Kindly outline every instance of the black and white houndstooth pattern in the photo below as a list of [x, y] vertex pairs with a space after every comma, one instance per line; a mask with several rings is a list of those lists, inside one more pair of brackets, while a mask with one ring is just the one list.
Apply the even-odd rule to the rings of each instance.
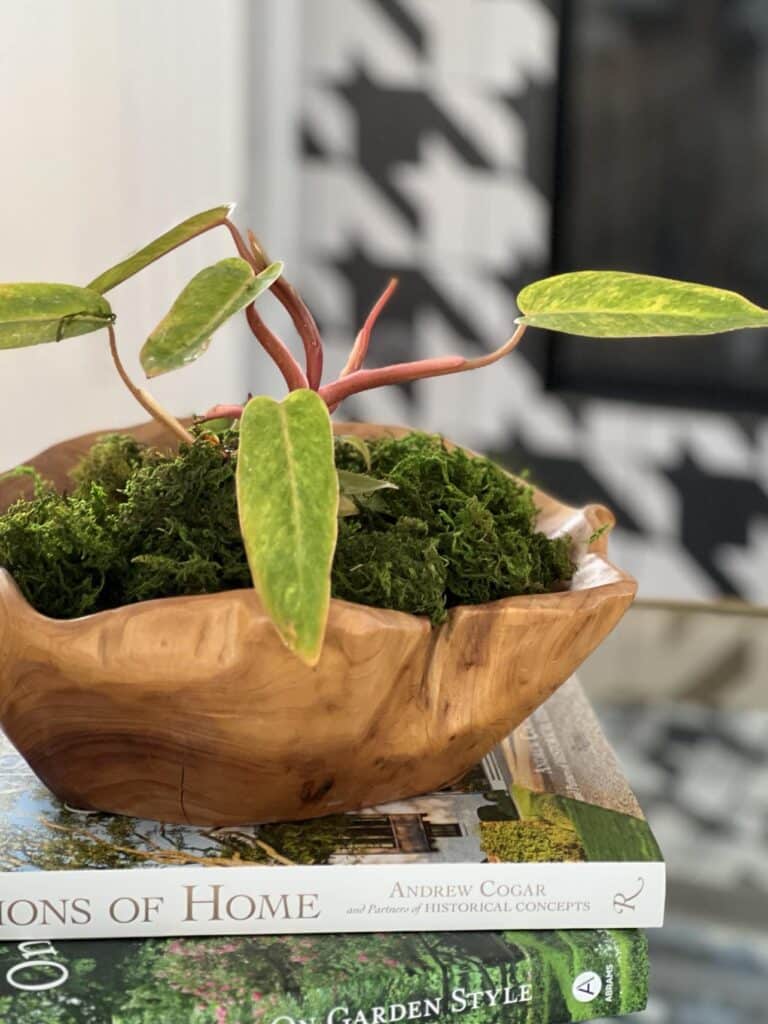
[[[514, 296], [521, 284], [548, 272], [553, 101], [558, 29], [554, 8], [543, 0], [326, 0], [303, 6], [303, 102], [301, 196], [302, 283], [330, 344], [330, 361], [338, 366], [373, 299], [393, 272], [400, 276], [401, 288], [375, 333], [371, 362], [489, 349], [508, 337], [516, 311]], [[538, 480], [571, 501], [601, 500], [614, 509], [620, 522], [612, 544], [615, 559], [639, 576], [645, 596], [704, 597], [725, 593], [768, 602], [768, 421], [594, 399], [567, 401], [543, 387], [536, 336], [529, 334], [523, 351], [491, 370], [361, 396], [350, 411], [368, 418], [427, 427], [506, 458], [511, 465], [530, 468]]]

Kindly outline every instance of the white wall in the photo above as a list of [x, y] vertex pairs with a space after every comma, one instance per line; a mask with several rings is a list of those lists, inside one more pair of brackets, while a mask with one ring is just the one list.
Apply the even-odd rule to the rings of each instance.
[[[0, 173], [0, 280], [46, 280], [83, 283], [184, 216], [224, 201], [246, 198], [249, 88], [256, 82], [249, 52], [249, 19], [257, 6], [243, 0], [26, 0], [0, 5], [0, 122], [2, 129]], [[136, 422], [147, 417], [117, 380], [108, 357], [104, 333], [31, 349], [0, 353], [0, 467], [9, 466], [54, 441], [81, 431]], [[192, 243], [112, 293], [121, 349], [132, 373], [142, 379], [136, 355], [141, 342], [194, 271], [232, 251], [224, 231]], [[222, 331], [201, 363], [153, 383], [152, 391], [178, 414], [201, 410], [214, 402], [239, 400], [249, 388], [250, 336], [239, 323]]]

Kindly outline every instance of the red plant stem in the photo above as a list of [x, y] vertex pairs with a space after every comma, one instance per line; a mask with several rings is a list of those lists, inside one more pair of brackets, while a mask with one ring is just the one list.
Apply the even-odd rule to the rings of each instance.
[[305, 351], [306, 375], [310, 389], [317, 391], [321, 385], [323, 366], [323, 346], [318, 327], [311, 313], [295, 289], [280, 276], [273, 287], [276, 296], [289, 314], [300, 337]]
[[385, 367], [367, 370], [359, 370], [321, 388], [319, 394], [333, 411], [344, 400], [354, 394], [379, 387], [457, 372], [465, 368], [466, 360], [459, 356], [444, 357], [390, 365]]
[[520, 324], [512, 336], [500, 347], [487, 355], [473, 359], [467, 360], [464, 369], [469, 370], [477, 369], [494, 363], [503, 358], [517, 347], [526, 332], [527, 325]]
[[[309, 387], [313, 390], [318, 390], [322, 376], [323, 362], [323, 347], [319, 331], [310, 311], [293, 287], [281, 276], [272, 287], [275, 297], [279, 300], [290, 316], [304, 347], [306, 370], [304, 387]], [[223, 222], [233, 239], [239, 254], [258, 273], [267, 266], [267, 260], [265, 255], [252, 232], [248, 232], [252, 247], [247, 245], [236, 226], [228, 219]]]
[[251, 229], [247, 229], [248, 244], [253, 257], [263, 265], [267, 265], [270, 261], [262, 245], [255, 234]]
[[[309, 387], [307, 377], [284, 343], [270, 329], [251, 305], [245, 312], [252, 331], [280, 370], [290, 390]], [[316, 391], [322, 371], [322, 345], [317, 327], [310, 313], [293, 289], [280, 279], [273, 288], [277, 296], [288, 310], [298, 331], [302, 334], [300, 322], [309, 321], [304, 328], [311, 337], [308, 342], [302, 337], [306, 352], [308, 345], [319, 352], [319, 360], [315, 353], [313, 365], [317, 378]], [[235, 225], [226, 217], [202, 229], [194, 238], [221, 225], [227, 228], [241, 257], [249, 263], [257, 274], [268, 265], [259, 247], [260, 258], [255, 256], [247, 246]], [[290, 300], [296, 308], [295, 315], [286, 303], [288, 290], [291, 294]], [[176, 248], [192, 239], [186, 239], [172, 248]], [[300, 316], [300, 307], [304, 310], [303, 321]], [[311, 360], [307, 351], [307, 366]]]
[[393, 277], [372, 308], [357, 336], [348, 360], [341, 372], [340, 377], [345, 377], [362, 368], [369, 346], [372, 331], [379, 317], [398, 285], [398, 279]]
[[283, 376], [289, 391], [308, 387], [308, 381], [299, 364], [279, 337], [268, 326], [256, 310], [255, 306], [252, 302], [245, 309], [246, 319], [254, 335], [279, 369]]
[[254, 255], [246, 244], [235, 224], [227, 218], [221, 222], [228, 230], [242, 259], [249, 263], [256, 274], [266, 267], [266, 261], [260, 264], [258, 260], [254, 258]]
[[392, 365], [387, 367], [356, 371], [332, 383], [320, 388], [319, 393], [333, 411], [341, 402], [352, 395], [378, 387], [420, 379], [462, 372], [487, 366], [501, 359], [517, 346], [525, 333], [526, 325], [520, 325], [510, 339], [501, 347], [488, 355], [472, 359], [456, 356], [442, 357]]
[[[252, 302], [246, 308], [245, 313], [250, 329], [282, 374], [289, 391], [308, 387], [307, 377], [285, 344], [269, 327], [256, 310], [255, 306]], [[236, 226], [226, 218], [222, 223], [228, 229], [240, 256], [251, 266], [255, 273], [259, 273], [267, 264], [259, 250], [258, 257], [246, 244]], [[277, 283], [271, 289], [276, 291]]]
[[225, 404], [219, 404], [209, 409], [204, 415], [200, 417], [200, 421], [207, 421], [221, 418], [232, 419], [239, 419], [242, 415], [244, 407], [239, 405]]
[[[305, 349], [306, 371], [309, 385], [314, 391], [319, 388], [322, 375], [323, 361], [323, 347], [321, 337], [315, 321], [310, 311], [296, 290], [281, 276], [272, 288], [276, 296], [289, 314]], [[249, 229], [247, 233], [249, 246], [253, 257], [262, 269], [270, 262], [254, 232]]]

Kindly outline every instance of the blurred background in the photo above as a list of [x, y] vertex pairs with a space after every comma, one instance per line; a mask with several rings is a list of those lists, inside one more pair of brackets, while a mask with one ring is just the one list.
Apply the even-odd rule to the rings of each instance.
[[[370, 363], [460, 352], [471, 356], [496, 347], [511, 333], [519, 287], [550, 272], [619, 267], [735, 288], [768, 305], [768, 2], [760, 0], [259, 0], [26, 0], [0, 9], [0, 195], [0, 279], [85, 281], [190, 213], [235, 199], [239, 225], [253, 228], [312, 306], [327, 342], [329, 372], [339, 368], [371, 303], [393, 273], [402, 283], [376, 331]], [[765, 1019], [768, 804], [768, 729], [765, 717], [735, 711], [765, 705], [766, 625], [763, 615], [671, 612], [665, 602], [739, 599], [768, 605], [768, 339], [758, 331], [699, 341], [597, 343], [530, 332], [519, 352], [490, 370], [361, 395], [345, 406], [347, 416], [430, 428], [495, 456], [573, 503], [601, 500], [617, 514], [612, 556], [639, 578], [647, 606], [593, 658], [583, 674], [595, 698], [615, 702], [681, 697], [734, 711], [605, 708], [605, 718], [671, 858], [671, 926], [656, 938], [659, 981], [647, 1021], [737, 1024]], [[103, 337], [90, 334], [62, 345], [4, 354], [0, 465], [9, 466], [65, 435], [137, 422], [143, 414], [116, 382]], [[152, 385], [159, 398], [181, 415], [260, 390], [280, 395], [280, 382], [241, 323], [222, 330], [204, 361]], [[224, 232], [199, 239], [122, 287], [114, 296], [121, 349], [137, 379], [139, 345], [194, 270], [231, 251]], [[291, 337], [273, 302], [266, 299], [262, 311]]]

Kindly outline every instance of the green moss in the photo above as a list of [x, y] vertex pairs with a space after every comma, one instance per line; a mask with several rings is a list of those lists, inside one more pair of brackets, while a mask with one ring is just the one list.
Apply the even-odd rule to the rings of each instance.
[[98, 484], [104, 491], [107, 497], [112, 500], [121, 500], [129, 478], [143, 465], [161, 459], [159, 453], [127, 435], [113, 434], [100, 438], [87, 455], [75, 469], [72, 474], [73, 483], [82, 492], [92, 483]]
[[[0, 563], [10, 571], [34, 608], [54, 617], [67, 618], [151, 598], [204, 593], [250, 586], [250, 577], [239, 530], [235, 494], [237, 431], [228, 431], [214, 445], [202, 437], [170, 457], [114, 434], [99, 442], [74, 474], [73, 491], [62, 496], [39, 482], [32, 499], [19, 501], [0, 518]], [[548, 591], [570, 579], [573, 570], [567, 537], [552, 541], [535, 531], [535, 510], [530, 488], [510, 478], [490, 461], [447, 450], [438, 438], [416, 433], [399, 440], [382, 440], [365, 445], [336, 442], [337, 466], [391, 481], [397, 487], [355, 498], [359, 515], [341, 520], [332, 577], [333, 595], [352, 601], [425, 615], [439, 623], [452, 605], [487, 601], [510, 595]]]
[[219, 446], [200, 440], [192, 446], [183, 446], [180, 456], [141, 466], [129, 479], [118, 515], [120, 535], [128, 560], [123, 581], [123, 604], [162, 596], [182, 596], [250, 586], [251, 580], [240, 535], [235, 492], [235, 458]]
[[332, 589], [334, 596], [363, 604], [427, 615], [437, 622], [444, 618], [447, 566], [439, 551], [436, 539], [429, 536], [426, 524], [421, 520], [403, 516], [390, 524], [388, 529], [375, 529], [358, 518], [340, 520], [338, 544], [332, 571]]
[[86, 614], [101, 606], [111, 590], [110, 581], [123, 570], [121, 546], [115, 531], [115, 518], [112, 504], [98, 485], [90, 483], [72, 497], [62, 497], [50, 489], [38, 489], [34, 499], [18, 501], [0, 520], [0, 562], [13, 576], [32, 605], [46, 614], [58, 618], [70, 618]]
[[[385, 534], [376, 550], [377, 564], [389, 563], [399, 579], [398, 567], [405, 562], [430, 585], [437, 571], [435, 553], [445, 564], [445, 594], [443, 606], [481, 603], [516, 594], [548, 592], [559, 582], [570, 579], [573, 571], [567, 537], [552, 541], [535, 530], [535, 510], [531, 488], [509, 477], [488, 459], [470, 457], [460, 450], [448, 451], [438, 437], [414, 433], [400, 440], [384, 440], [370, 445], [371, 475], [392, 481], [398, 489], [381, 491], [358, 503], [361, 509], [358, 525], [363, 532]], [[393, 524], [406, 522], [412, 532], [420, 529], [429, 542], [422, 542], [423, 558], [430, 568], [413, 566], [400, 550], [401, 538], [392, 532]], [[337, 445], [337, 465], [360, 471], [360, 456], [346, 445]], [[437, 603], [427, 600], [425, 592], [422, 611], [438, 621], [441, 614]], [[372, 601], [385, 607], [405, 607], [387, 601], [384, 589], [371, 583], [381, 600]]]

